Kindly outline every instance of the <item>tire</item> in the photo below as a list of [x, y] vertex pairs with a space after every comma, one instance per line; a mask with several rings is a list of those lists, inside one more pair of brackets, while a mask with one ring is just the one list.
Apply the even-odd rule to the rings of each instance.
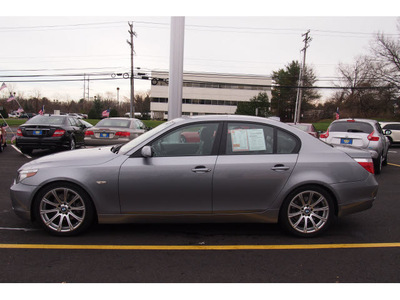
[[20, 149], [23, 154], [31, 155], [33, 150], [31, 149], [22, 148]]
[[76, 235], [88, 229], [94, 220], [95, 210], [91, 200], [87, 193], [81, 188], [73, 184], [60, 182], [45, 186], [36, 196], [33, 208], [34, 217], [46, 231], [54, 235], [61, 236], [69, 236]]
[[375, 174], [379, 174], [381, 173], [383, 161], [382, 160], [382, 155], [379, 155], [377, 159], [373, 160], [374, 166], [374, 172]]
[[69, 150], [75, 150], [76, 148], [76, 143], [74, 137], [71, 137], [69, 143]]
[[332, 198], [324, 189], [317, 186], [305, 186], [292, 191], [285, 200], [281, 208], [279, 221], [282, 227], [290, 233], [302, 237], [312, 237], [322, 234], [330, 225], [334, 217], [334, 206]]

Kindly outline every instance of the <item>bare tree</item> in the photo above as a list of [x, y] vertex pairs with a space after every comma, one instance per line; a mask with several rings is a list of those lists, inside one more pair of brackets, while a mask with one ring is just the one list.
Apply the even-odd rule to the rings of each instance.
[[[400, 39], [396, 39], [389, 37], [382, 33], [378, 33], [371, 47], [372, 53], [374, 57], [375, 69], [376, 73], [381, 79], [390, 84], [396, 86], [398, 90], [400, 87]], [[397, 22], [397, 27], [400, 34], [400, 17]]]

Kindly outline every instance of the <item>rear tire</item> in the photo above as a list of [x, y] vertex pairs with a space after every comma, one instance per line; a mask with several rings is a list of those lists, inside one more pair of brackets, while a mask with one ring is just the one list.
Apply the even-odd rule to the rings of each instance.
[[329, 193], [322, 188], [317, 186], [305, 186], [297, 189], [290, 193], [285, 200], [281, 208], [279, 222], [289, 233], [302, 237], [313, 237], [321, 234], [329, 227], [334, 217], [334, 206], [332, 198]]
[[33, 150], [31, 149], [22, 148], [20, 149], [23, 154], [31, 155]]
[[379, 154], [379, 157], [373, 161], [374, 163], [374, 170], [375, 174], [380, 174], [382, 169], [382, 163], [383, 165], [382, 159], [382, 155]]

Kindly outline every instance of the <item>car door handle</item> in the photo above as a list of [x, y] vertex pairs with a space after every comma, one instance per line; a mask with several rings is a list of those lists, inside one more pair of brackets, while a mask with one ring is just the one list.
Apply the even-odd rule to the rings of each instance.
[[194, 168], [193, 167], [192, 172], [199, 173], [206, 173], [211, 171], [212, 170], [204, 166], [198, 166]]
[[272, 170], [277, 171], [286, 171], [290, 169], [290, 167], [288, 167], [282, 164], [279, 164], [275, 165], [272, 169]]

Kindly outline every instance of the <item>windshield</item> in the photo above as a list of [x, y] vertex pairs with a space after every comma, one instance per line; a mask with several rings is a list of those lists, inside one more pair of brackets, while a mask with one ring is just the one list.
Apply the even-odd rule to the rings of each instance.
[[103, 119], [96, 124], [96, 127], [114, 127], [129, 128], [130, 124], [130, 120], [112, 119]]
[[171, 126], [176, 123], [174, 121], [170, 121], [165, 123], [164, 123], [145, 133], [134, 139], [122, 146], [119, 150], [120, 153], [124, 154], [128, 152], [132, 149], [140, 144], [146, 140], [151, 138], [153, 136], [158, 134], [158, 133]]
[[330, 132], [340, 132], [367, 133], [369, 134], [373, 132], [373, 128], [370, 124], [362, 122], [356, 122], [352, 121], [354, 122], [340, 122], [332, 123], [331, 127], [329, 129]]
[[35, 117], [28, 120], [25, 124], [34, 125], [63, 125], [66, 119], [65, 117], [61, 116], [46, 116], [38, 115], [40, 116], [35, 116]]

